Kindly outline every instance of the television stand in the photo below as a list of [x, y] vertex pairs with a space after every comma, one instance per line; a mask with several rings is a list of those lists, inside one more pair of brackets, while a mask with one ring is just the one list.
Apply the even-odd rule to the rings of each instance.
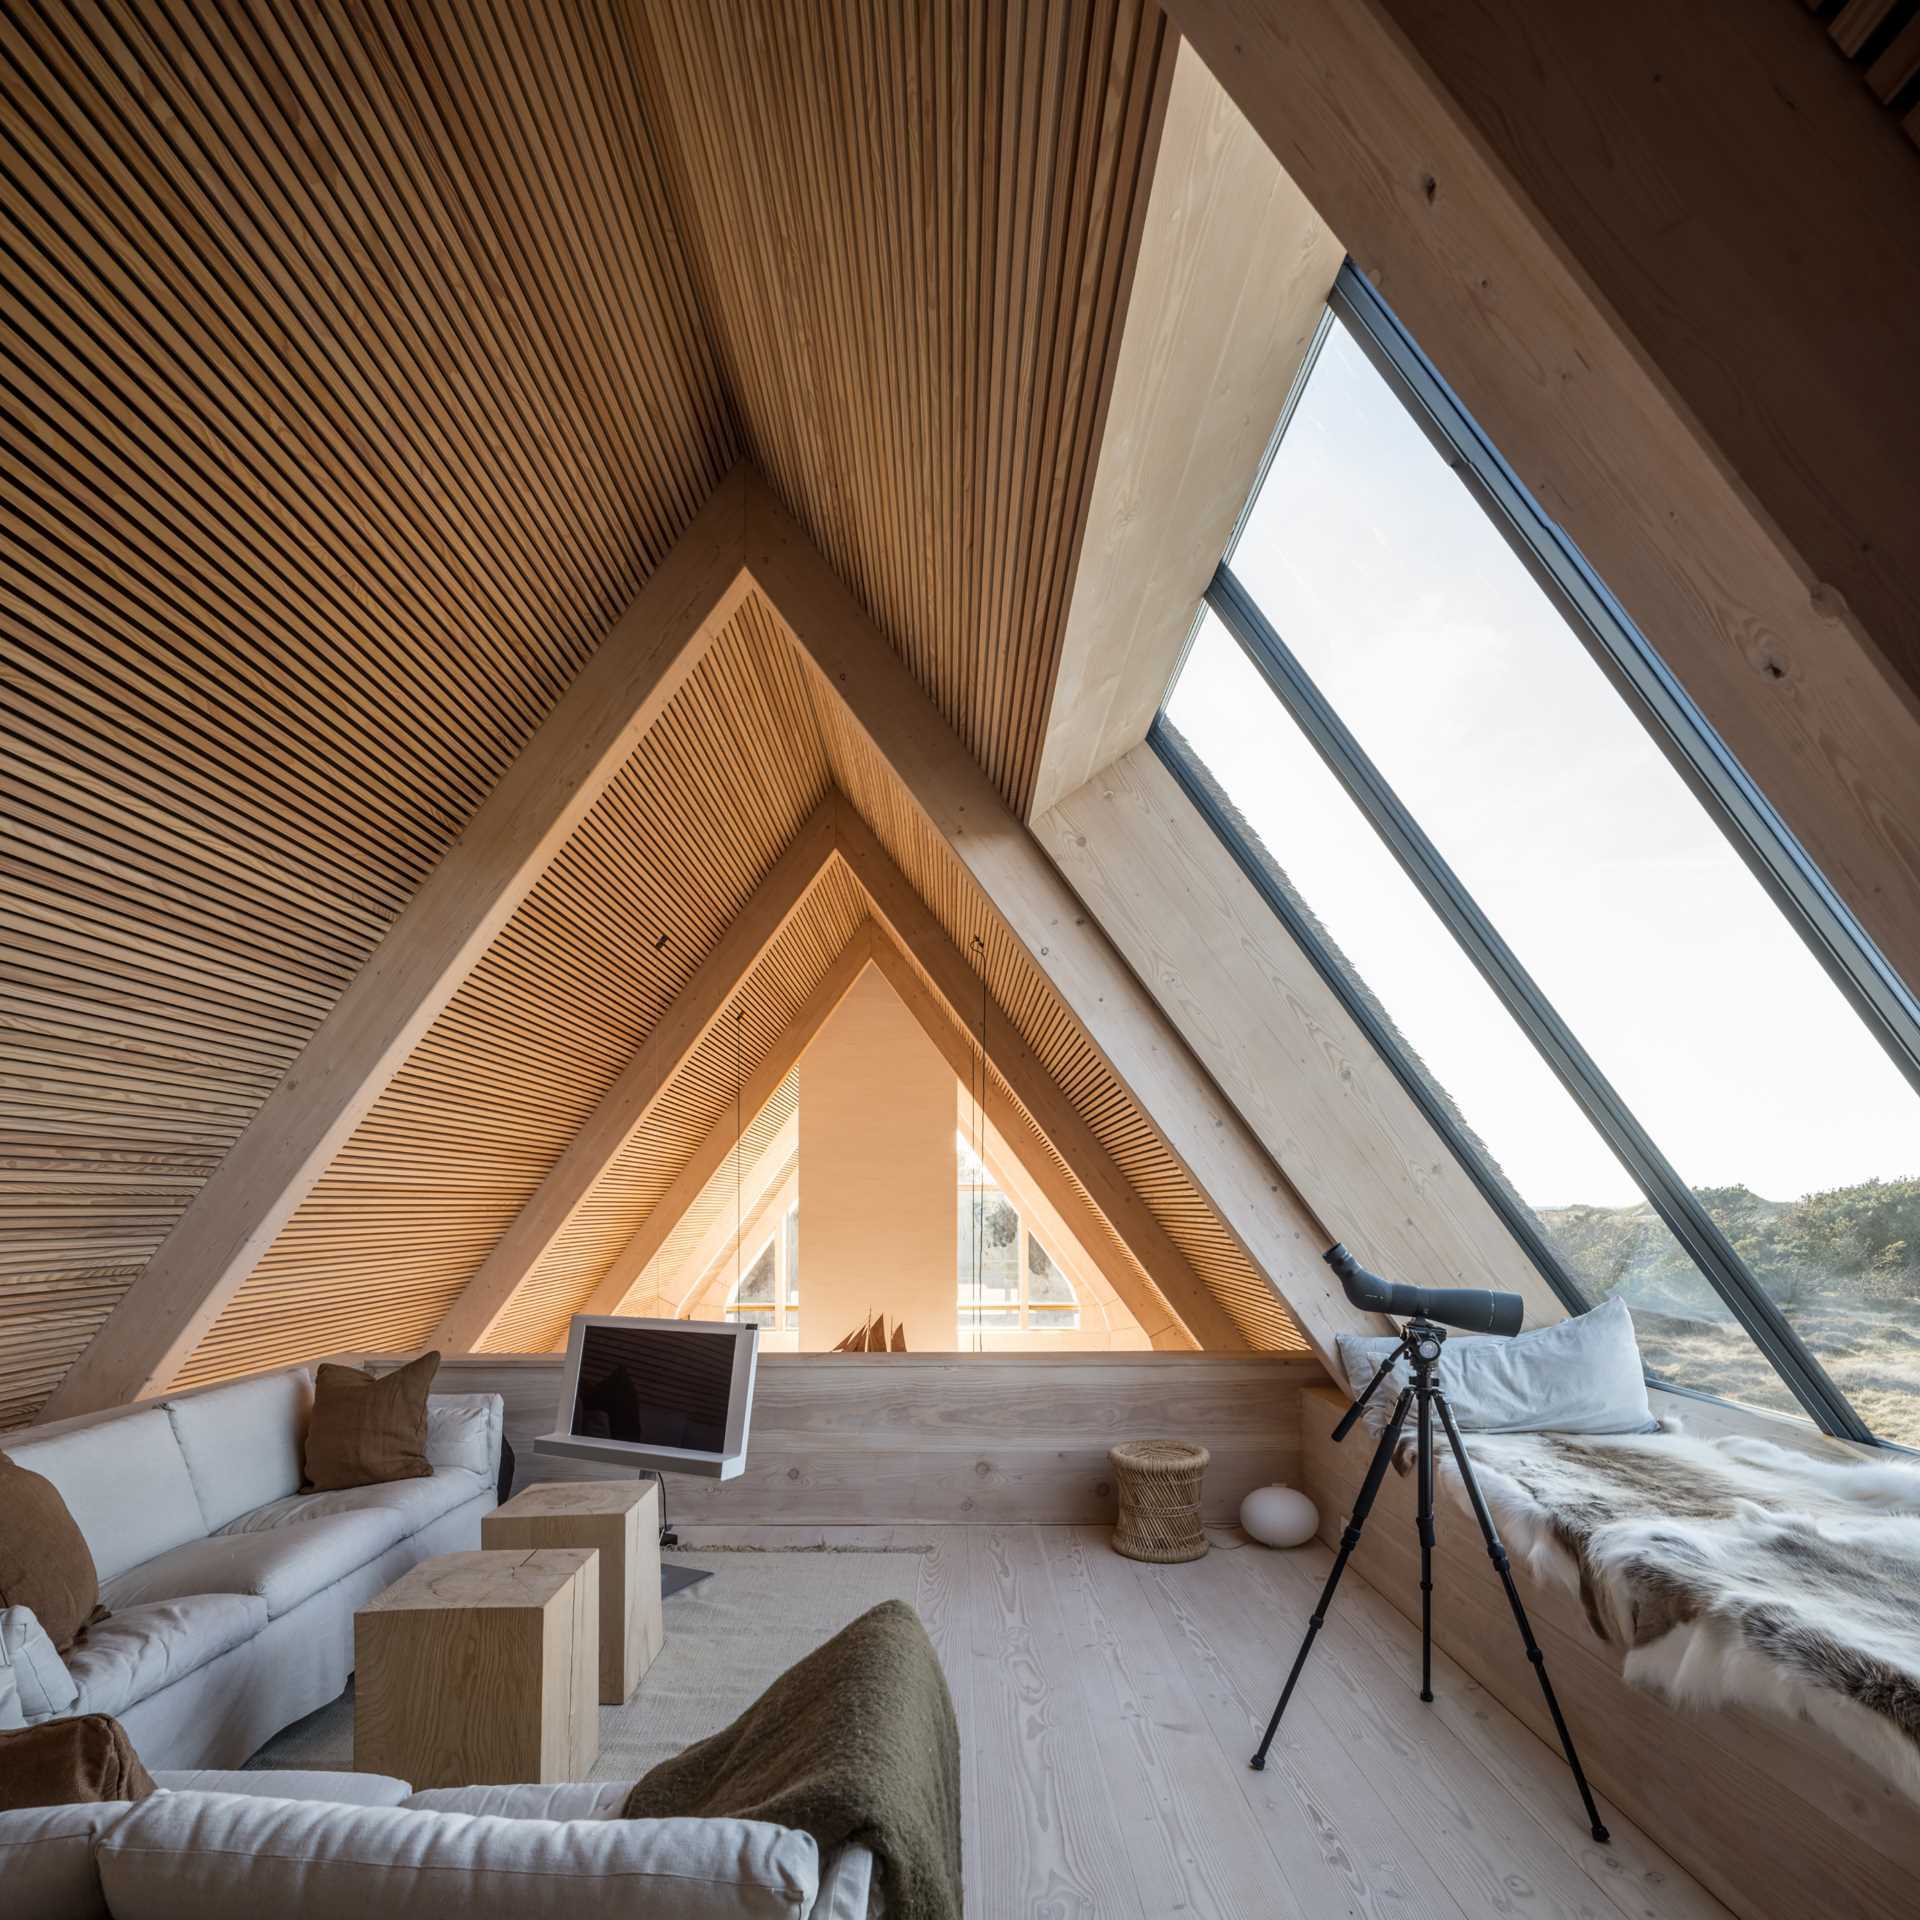
[[[694, 1568], [669, 1562], [663, 1559], [660, 1568], [660, 1591], [663, 1600], [712, 1577], [712, 1570]], [[659, 1470], [642, 1468], [638, 1473], [642, 1481], [651, 1480], [658, 1484], [660, 1509], [659, 1543], [663, 1550], [680, 1545], [678, 1534], [668, 1525], [664, 1476]]]

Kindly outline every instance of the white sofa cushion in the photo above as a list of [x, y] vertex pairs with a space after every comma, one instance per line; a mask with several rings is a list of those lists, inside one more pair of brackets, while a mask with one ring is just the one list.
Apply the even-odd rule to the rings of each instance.
[[[1447, 1340], [1436, 1375], [1462, 1430], [1598, 1433], [1643, 1432], [1655, 1428], [1630, 1311], [1617, 1295], [1587, 1313], [1509, 1338], [1455, 1335]], [[1397, 1343], [1395, 1336], [1340, 1335], [1337, 1344], [1352, 1392], [1359, 1394]], [[1394, 1395], [1409, 1383], [1409, 1367], [1403, 1357], [1367, 1410], [1376, 1428], [1389, 1419]]]
[[318, 1770], [267, 1768], [251, 1771], [206, 1768], [154, 1772], [155, 1785], [172, 1792], [209, 1792], [288, 1800], [314, 1801], [353, 1806], [395, 1806], [407, 1802], [412, 1790], [409, 1781], [381, 1774]]
[[115, 1715], [253, 1637], [265, 1627], [269, 1613], [264, 1600], [248, 1594], [213, 1592], [125, 1607], [86, 1629], [67, 1657], [67, 1669], [78, 1689], [77, 1712]]
[[408, 1795], [403, 1804], [419, 1810], [484, 1815], [508, 1818], [562, 1820], [618, 1818], [633, 1783], [575, 1783], [486, 1785], [424, 1790]]
[[269, 1617], [276, 1617], [370, 1562], [409, 1532], [400, 1515], [388, 1507], [374, 1509], [319, 1518], [261, 1533], [229, 1535], [197, 1540], [162, 1554], [102, 1585], [102, 1599], [111, 1610], [197, 1594], [255, 1594], [265, 1601]]
[[504, 1402], [498, 1394], [434, 1394], [428, 1400], [425, 1456], [434, 1469], [459, 1468], [497, 1480]]
[[294, 1495], [269, 1502], [230, 1521], [219, 1530], [220, 1537], [265, 1532], [339, 1514], [376, 1510], [396, 1513], [408, 1534], [420, 1531], [442, 1515], [494, 1488], [494, 1478], [460, 1468], [438, 1469], [430, 1476], [353, 1488]]
[[96, 1836], [128, 1811], [128, 1802], [106, 1802], [0, 1812], [0, 1911], [29, 1920], [107, 1920], [108, 1911], [94, 1859]]
[[95, 1857], [116, 1920], [364, 1920], [374, 1912], [390, 1920], [575, 1920], [588, 1910], [646, 1920], [802, 1920], [818, 1894], [818, 1853], [809, 1835], [761, 1823], [717, 1820], [522, 1820], [197, 1793], [168, 1793], [140, 1801], [105, 1835]]
[[78, 1695], [77, 1683], [33, 1611], [24, 1605], [0, 1608], [0, 1665], [6, 1677], [0, 1691], [12, 1694], [17, 1704], [18, 1719], [0, 1718], [0, 1725], [25, 1726], [72, 1711]]
[[313, 1402], [312, 1378], [303, 1368], [233, 1382], [164, 1403], [209, 1531], [216, 1531], [243, 1513], [298, 1491], [302, 1477], [304, 1437]]
[[9, 1455], [19, 1465], [44, 1476], [59, 1490], [88, 1544], [102, 1583], [209, 1531], [167, 1412], [158, 1407], [8, 1448]]

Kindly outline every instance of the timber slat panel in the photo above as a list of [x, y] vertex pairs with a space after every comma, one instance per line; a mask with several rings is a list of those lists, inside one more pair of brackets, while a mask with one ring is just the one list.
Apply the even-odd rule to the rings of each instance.
[[7, 1070], [0, 1096], [8, 1259], [0, 1273], [0, 1427], [28, 1418], [99, 1325], [435, 861], [736, 456], [738, 443], [674, 222], [620, 7], [605, 0], [552, 9], [367, 4], [349, 11], [257, 2], [239, 7], [13, 10], [0, 25], [0, 233], [11, 253], [0, 309], [6, 431], [0, 457], [0, 1017]]
[[1159, 10], [1136, 0], [1084, 0], [1033, 8], [955, 3], [852, 7], [803, 0], [658, 0], [635, 10], [654, 121], [672, 135], [672, 182], [748, 451], [1022, 818], [1035, 776], [1172, 50]]

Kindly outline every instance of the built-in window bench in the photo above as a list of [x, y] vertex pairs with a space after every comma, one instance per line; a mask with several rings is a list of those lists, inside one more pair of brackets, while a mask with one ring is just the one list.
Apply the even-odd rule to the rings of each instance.
[[[1906, 1920], [1920, 1909], [1920, 1807], [1817, 1726], [1747, 1708], [1681, 1708], [1621, 1677], [1621, 1650], [1598, 1638], [1578, 1597], [1559, 1582], [1533, 1577], [1515, 1552], [1515, 1575], [1595, 1792], [1628, 1815], [1737, 1913], [1752, 1920], [1819, 1914], [1862, 1920]], [[1479, 1533], [1463, 1507], [1444, 1495], [1439, 1504], [1434, 1606], [1436, 1644], [1465, 1672], [1436, 1673], [1436, 1714], [1473, 1717], [1476, 1682], [1540, 1735], [1540, 1767], [1565, 1771], [1552, 1727]], [[1303, 1393], [1302, 1450], [1307, 1487], [1320, 1506], [1323, 1539], [1336, 1545], [1373, 1448], [1364, 1429], [1335, 1446], [1330, 1433], [1348, 1401], [1329, 1386]], [[1413, 1478], [1389, 1473], [1352, 1564], [1391, 1604], [1416, 1621], [1420, 1610]], [[1675, 1415], [1696, 1435], [1734, 1429], [1796, 1445], [1799, 1429], [1656, 1393], [1656, 1414]], [[1570, 1776], [1565, 1817], [1581, 1819]]]

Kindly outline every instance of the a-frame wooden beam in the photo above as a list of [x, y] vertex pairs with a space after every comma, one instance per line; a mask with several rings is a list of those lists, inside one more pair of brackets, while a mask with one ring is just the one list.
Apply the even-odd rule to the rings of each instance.
[[448, 1352], [470, 1352], [481, 1346], [518, 1287], [565, 1228], [610, 1163], [643, 1124], [684, 1063], [714, 1029], [740, 985], [792, 919], [835, 851], [836, 805], [831, 798], [817, 807], [634, 1054], [442, 1319], [430, 1344]]
[[757, 475], [749, 485], [747, 559], [760, 591], [828, 690], [902, 782], [916, 807], [976, 880], [993, 912], [1051, 984], [1109, 1068], [1300, 1324], [1329, 1371], [1337, 1370], [1337, 1332], [1379, 1332], [1379, 1322], [1349, 1306], [1319, 1256], [1329, 1236], [1219, 1091], [877, 629]]
[[[1183, 1276], [1204, 1294], [1204, 1306], [1189, 1295], [1184, 1304], [1213, 1338], [1204, 1339], [1191, 1330], [1157, 1286], [1143, 1287], [1137, 1274], [1122, 1261], [1109, 1257], [1110, 1240], [1100, 1216], [1046, 1158], [1037, 1155], [1032, 1163], [1022, 1160], [1023, 1168], [1157, 1348], [1189, 1352], [1199, 1345], [1245, 1352], [1248, 1343], [1175, 1249], [1171, 1252]], [[962, 1083], [977, 1087], [979, 1079], [977, 1048], [957, 1024], [944, 992], [936, 997], [887, 928], [879, 927], [874, 942], [875, 963]], [[986, 1078], [985, 1109], [989, 1123], [1004, 1135], [1020, 1133], [1020, 1110], [990, 1074]], [[1104, 1183], [1107, 1169], [1076, 1157], [1073, 1148], [1054, 1143], [1090, 1191]], [[989, 1021], [989, 1060], [998, 1065], [994, 1046], [1010, 1032], [1004, 1021]], [[1149, 1269], [1156, 1281], [1168, 1268]]]
[[58, 1419], [128, 1402], [167, 1385], [437, 1017], [752, 588], [742, 569], [746, 468], [729, 473], [391, 927], [47, 1403], [42, 1418]]
[[[988, 1003], [986, 1042], [988, 1058], [1027, 1115], [1071, 1168], [1102, 1217], [1154, 1283], [1156, 1295], [1143, 1295], [1137, 1276], [1121, 1262], [1102, 1263], [1107, 1278], [1157, 1345], [1245, 1351], [1245, 1337], [1078, 1112], [998, 1007]], [[853, 808], [841, 800], [838, 839], [843, 856], [872, 901], [880, 924], [874, 960], [965, 1085], [978, 1079], [975, 1043], [964, 1036], [980, 1023], [980, 978]], [[1044, 1164], [1029, 1170], [1093, 1259], [1099, 1259], [1106, 1235], [1072, 1186]], [[1004, 1132], [1020, 1132], [1020, 1112], [988, 1075], [986, 1107], [989, 1119]], [[934, 984], [940, 999], [933, 1001], [907, 954]]]
[[[715, 1125], [611, 1263], [580, 1312], [592, 1314], [615, 1314], [684, 1214], [736, 1147], [736, 1116], [728, 1112]], [[874, 928], [870, 920], [858, 927], [791, 1020], [773, 1048], [749, 1074], [741, 1092], [741, 1111], [748, 1125], [764, 1110], [808, 1045], [871, 960]]]

